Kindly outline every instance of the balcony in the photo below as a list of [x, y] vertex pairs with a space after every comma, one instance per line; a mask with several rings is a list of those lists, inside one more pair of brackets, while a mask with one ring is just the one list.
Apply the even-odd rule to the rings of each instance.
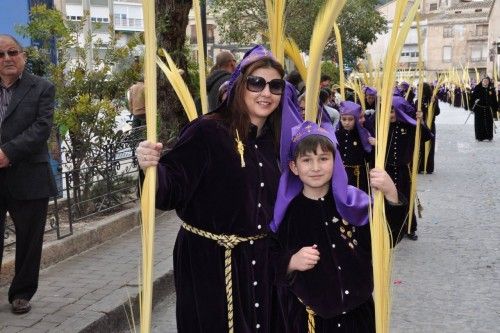
[[467, 36], [467, 40], [470, 41], [476, 41], [485, 40], [485, 42], [488, 38], [488, 32], [486, 31], [481, 31], [477, 32], [475, 31], [471, 31]]
[[114, 26], [115, 30], [120, 31], [142, 31], [144, 30], [143, 23], [143, 19], [137, 18], [124, 18], [116, 19], [115, 17]]

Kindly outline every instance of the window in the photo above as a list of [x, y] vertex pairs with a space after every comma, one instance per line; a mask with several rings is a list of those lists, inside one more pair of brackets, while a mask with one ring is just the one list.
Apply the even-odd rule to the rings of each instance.
[[191, 33], [190, 34], [190, 44], [196, 44], [197, 42], [196, 27], [195, 25], [191, 25], [190, 28]]
[[211, 24], [208, 24], [207, 27], [207, 43], [209, 43], [213, 44], [214, 42], [214, 38], [215, 26]]
[[450, 46], [443, 46], [443, 58], [442, 56], [443, 62], [451, 62], [452, 52], [452, 47]]
[[487, 36], [488, 34], [488, 25], [476, 25], [476, 36]]
[[81, 21], [82, 17], [80, 16], [67, 16], [67, 18], [66, 16], [67, 20], [72, 21]]
[[482, 9], [475, 9], [475, 12], [482, 12]]
[[409, 44], [403, 46], [403, 51], [402, 49], [401, 57], [403, 57], [418, 58], [419, 56], [418, 45], [411, 44], [407, 45]]
[[459, 14], [463, 12], [460, 11], [455, 11], [455, 14]]
[[470, 48], [470, 60], [474, 62], [482, 61], [486, 61], [488, 56], [489, 51], [487, 45], [472, 45]]
[[119, 14], [115, 13], [114, 16], [114, 24], [117, 26], [127, 26], [127, 14]]
[[445, 38], [449, 38], [453, 37], [453, 26], [444, 26], [443, 29], [443, 37]]
[[429, 11], [430, 9], [430, 11], [434, 11], [437, 10], [437, 3], [433, 3], [431, 4], [430, 5]]

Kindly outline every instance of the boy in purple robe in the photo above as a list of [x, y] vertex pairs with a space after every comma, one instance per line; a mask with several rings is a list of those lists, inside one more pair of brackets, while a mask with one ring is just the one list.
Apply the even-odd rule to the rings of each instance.
[[[375, 142], [375, 139], [371, 137], [370, 133], [360, 123], [360, 118], [362, 111], [361, 106], [353, 102], [347, 101], [339, 103], [340, 120], [336, 127], [335, 134], [339, 144], [338, 148], [348, 176], [348, 183], [368, 193], [368, 183], [367, 166], [372, 156], [372, 146]], [[372, 141], [370, 144], [370, 137]]]
[[[412, 160], [415, 139], [416, 119], [422, 122], [422, 112], [416, 112], [415, 107], [401, 96], [393, 96], [392, 107], [388, 137], [386, 164], [386, 170], [394, 182], [399, 192], [409, 199], [411, 190], [411, 183], [410, 164]], [[412, 240], [417, 240], [418, 236], [416, 235], [417, 223], [415, 213], [412, 211], [413, 217], [410, 233], [407, 233], [405, 220], [399, 221], [399, 223], [391, 226], [391, 230], [398, 230], [392, 237], [399, 241], [403, 235], [407, 234], [408, 238]], [[432, 138], [432, 134], [428, 128], [422, 123], [421, 139], [425, 142]]]
[[[277, 282], [281, 287], [279, 291], [282, 312], [285, 316], [286, 332], [302, 333], [309, 332], [309, 325], [315, 326], [315, 332], [347, 332], [352, 333], [375, 332], [375, 320], [372, 294], [373, 288], [370, 243], [359, 236], [363, 229], [368, 229], [368, 194], [347, 184], [347, 178], [338, 152], [335, 148], [336, 140], [332, 133], [311, 122], [305, 122], [293, 129], [288, 158], [289, 167], [281, 176], [271, 229], [275, 232], [281, 247], [281, 255], [277, 265]], [[370, 172], [371, 186], [385, 194], [388, 219], [401, 219], [406, 211], [405, 205], [400, 203], [396, 188], [385, 171], [376, 169]]]

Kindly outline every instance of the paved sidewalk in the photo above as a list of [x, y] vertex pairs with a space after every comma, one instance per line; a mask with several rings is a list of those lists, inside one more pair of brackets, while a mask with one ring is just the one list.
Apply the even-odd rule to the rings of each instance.
[[[97, 247], [70, 258], [41, 272], [39, 289], [32, 301], [33, 309], [26, 315], [12, 315], [8, 304], [6, 287], [0, 288], [0, 333], [18, 332], [111, 332], [120, 327], [129, 326], [123, 319], [123, 305], [128, 300], [129, 296], [133, 299], [137, 297], [138, 271], [140, 256], [140, 228], [137, 227], [130, 231]], [[179, 226], [179, 220], [174, 212], [165, 213], [159, 212], [157, 219], [155, 254], [155, 280], [165, 290], [155, 290], [156, 293], [164, 295], [173, 292], [172, 279], [172, 249]]]

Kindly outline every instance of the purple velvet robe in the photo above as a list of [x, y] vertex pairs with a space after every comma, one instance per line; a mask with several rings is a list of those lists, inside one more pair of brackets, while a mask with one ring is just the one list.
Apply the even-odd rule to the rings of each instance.
[[[410, 165], [412, 161], [415, 138], [415, 126], [401, 121], [397, 121], [394, 123], [390, 123], [386, 159], [386, 171], [394, 182], [398, 191], [403, 194], [405, 198], [410, 198], [411, 186], [411, 182]], [[397, 240], [399, 241], [403, 235], [407, 233], [406, 225], [405, 221], [399, 221], [391, 225], [394, 239], [398, 235]], [[426, 126], [421, 126], [421, 141], [426, 142], [432, 138], [432, 134]], [[411, 231], [417, 231], [417, 221], [414, 212], [412, 212], [413, 216]]]
[[[234, 137], [222, 121], [204, 117], [193, 122], [184, 130], [176, 146], [159, 161], [158, 174], [157, 208], [164, 210], [176, 209], [178, 216], [187, 224], [215, 234], [234, 234], [244, 237], [268, 233], [268, 223], [272, 218], [278, 183], [280, 174], [271, 130], [265, 127], [258, 138], [254, 126], [245, 145], [244, 157], [246, 166], [242, 168]], [[176, 308], [178, 332], [228, 332], [224, 268], [224, 248], [214, 241], [194, 234], [181, 227], [177, 237], [174, 250], [174, 275], [177, 298]], [[234, 248], [232, 254], [232, 270], [234, 321], [234, 332], [275, 332], [270, 319], [274, 308], [271, 295], [272, 285], [269, 244], [269, 237], [259, 240], [241, 243]]]
[[[348, 178], [348, 184], [356, 187], [368, 193], [368, 177], [366, 169], [366, 163], [370, 162], [371, 156], [372, 154], [365, 151], [359, 137], [357, 127], [349, 131], [345, 130], [342, 126], [339, 126], [335, 133], [338, 143], [338, 148], [343, 162], [346, 167], [346, 171]], [[352, 166], [358, 166], [360, 174], [359, 179], [355, 174], [355, 168]]]
[[[301, 193], [295, 197], [289, 206], [285, 217], [278, 230], [276, 235], [281, 247], [281, 264], [277, 265], [277, 282], [280, 286], [280, 302], [286, 317], [286, 332], [301, 333], [308, 333], [307, 316], [304, 304], [308, 305], [315, 313], [316, 332], [347, 332], [352, 333], [375, 332], [375, 320], [372, 296], [373, 287], [369, 225], [359, 226], [344, 223], [334, 205], [331, 190], [325, 197], [319, 200], [309, 199]], [[316, 244], [320, 253], [320, 260], [314, 268], [304, 272], [296, 271], [287, 275], [286, 269], [292, 255], [305, 246], [311, 246]], [[386, 210], [389, 220], [401, 220], [406, 213], [407, 205], [392, 206], [386, 203]]]

